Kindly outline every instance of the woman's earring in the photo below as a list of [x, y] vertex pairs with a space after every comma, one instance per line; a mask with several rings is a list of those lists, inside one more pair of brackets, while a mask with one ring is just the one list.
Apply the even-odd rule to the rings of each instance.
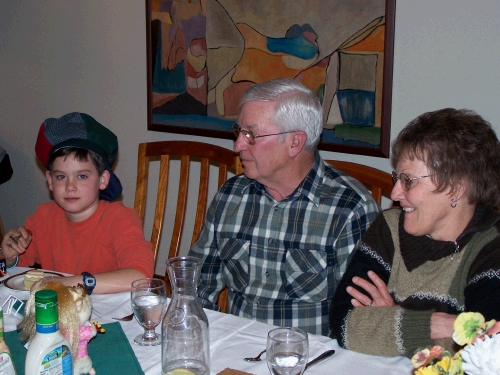
[[451, 207], [454, 208], [457, 206], [458, 203], [459, 202], [453, 199], [451, 199], [450, 204]]

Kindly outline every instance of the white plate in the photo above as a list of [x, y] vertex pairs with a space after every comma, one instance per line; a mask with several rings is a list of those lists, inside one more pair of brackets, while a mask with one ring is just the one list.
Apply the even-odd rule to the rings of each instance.
[[[7, 288], [12, 290], [19, 291], [29, 292], [29, 289], [24, 288], [24, 278], [25, 274], [29, 271], [25, 271], [25, 272], [11, 276], [3, 280], [3, 285]], [[61, 277], [65, 276], [63, 274], [50, 271], [48, 271], [40, 270], [44, 272], [44, 277], [47, 276], [54, 276]]]

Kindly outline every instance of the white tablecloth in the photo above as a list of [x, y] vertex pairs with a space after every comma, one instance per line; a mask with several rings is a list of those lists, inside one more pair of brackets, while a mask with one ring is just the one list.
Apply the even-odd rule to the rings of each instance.
[[[273, 326], [228, 314], [219, 313], [211, 310], [205, 310], [209, 320], [210, 330], [211, 375], [215, 375], [226, 368], [236, 369], [257, 375], [269, 375], [264, 354], [263, 361], [250, 363], [243, 361], [244, 357], [255, 356], [265, 348], [267, 333]], [[412, 374], [412, 366], [409, 359], [402, 357], [388, 358], [365, 355], [346, 350], [340, 348], [335, 340], [319, 335], [309, 335], [310, 349], [310, 359], [314, 358], [326, 350], [335, 349], [336, 353], [331, 357], [307, 370], [306, 375], [344, 374], [349, 375], [371, 374], [369, 375]], [[94, 309], [92, 319], [102, 324], [116, 322], [112, 317], [122, 317], [132, 312], [129, 293], [120, 293], [109, 295], [91, 295]], [[143, 347], [133, 344], [133, 338], [142, 332], [142, 327], [134, 320], [120, 323], [146, 375], [161, 375], [161, 347]], [[0, 305], [12, 294], [22, 299], [27, 299], [27, 293], [13, 291], [2, 285], [0, 289]], [[10, 331], [15, 329], [19, 319], [8, 315], [4, 317], [5, 330]], [[21, 272], [27, 268], [17, 267], [9, 271], [9, 275]], [[156, 332], [161, 332], [158, 326]], [[123, 374], [127, 374], [125, 368]]]

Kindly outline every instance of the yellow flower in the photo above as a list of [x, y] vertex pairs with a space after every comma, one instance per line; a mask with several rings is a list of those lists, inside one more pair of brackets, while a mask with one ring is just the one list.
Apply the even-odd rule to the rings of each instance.
[[421, 367], [414, 371], [414, 375], [433, 375], [437, 374], [442, 375], [463, 375], [462, 366], [462, 359], [459, 353], [456, 353], [452, 358], [449, 354], [444, 356], [436, 363], [432, 365]]
[[459, 351], [454, 356], [451, 361], [451, 365], [449, 371], [449, 375], [461, 375], [463, 374], [462, 367], [462, 359]]
[[416, 370], [415, 369], [414, 375], [431, 375], [440, 374], [434, 366], [428, 366], [426, 367], [421, 367]]
[[454, 341], [458, 344], [462, 346], [467, 344], [471, 344], [472, 340], [475, 338], [477, 330], [486, 322], [482, 314], [478, 313], [469, 312], [465, 312], [458, 315], [454, 323], [454, 332], [452, 337]]
[[452, 361], [450, 357], [448, 356], [446, 356], [434, 365], [437, 369], [439, 374], [448, 374], [449, 369], [450, 371]]

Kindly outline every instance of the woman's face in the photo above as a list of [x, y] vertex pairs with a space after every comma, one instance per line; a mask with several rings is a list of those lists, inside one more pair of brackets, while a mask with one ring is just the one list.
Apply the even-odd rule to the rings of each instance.
[[[404, 222], [404, 230], [410, 234], [417, 236], [428, 235], [432, 238], [438, 240], [455, 241], [457, 237], [462, 231], [467, 223], [463, 224], [464, 220], [462, 216], [463, 212], [459, 207], [452, 208], [450, 204], [452, 196], [449, 189], [439, 193], [435, 192], [437, 186], [433, 182], [431, 177], [425, 177], [412, 182], [411, 188], [407, 191], [403, 189], [402, 183], [398, 180], [393, 189], [390, 197], [395, 201], [399, 201], [405, 215]], [[404, 158], [397, 164], [396, 174], [405, 173], [410, 179], [419, 177], [433, 175], [424, 162], [418, 159], [411, 160]], [[465, 204], [465, 196], [459, 204]]]

